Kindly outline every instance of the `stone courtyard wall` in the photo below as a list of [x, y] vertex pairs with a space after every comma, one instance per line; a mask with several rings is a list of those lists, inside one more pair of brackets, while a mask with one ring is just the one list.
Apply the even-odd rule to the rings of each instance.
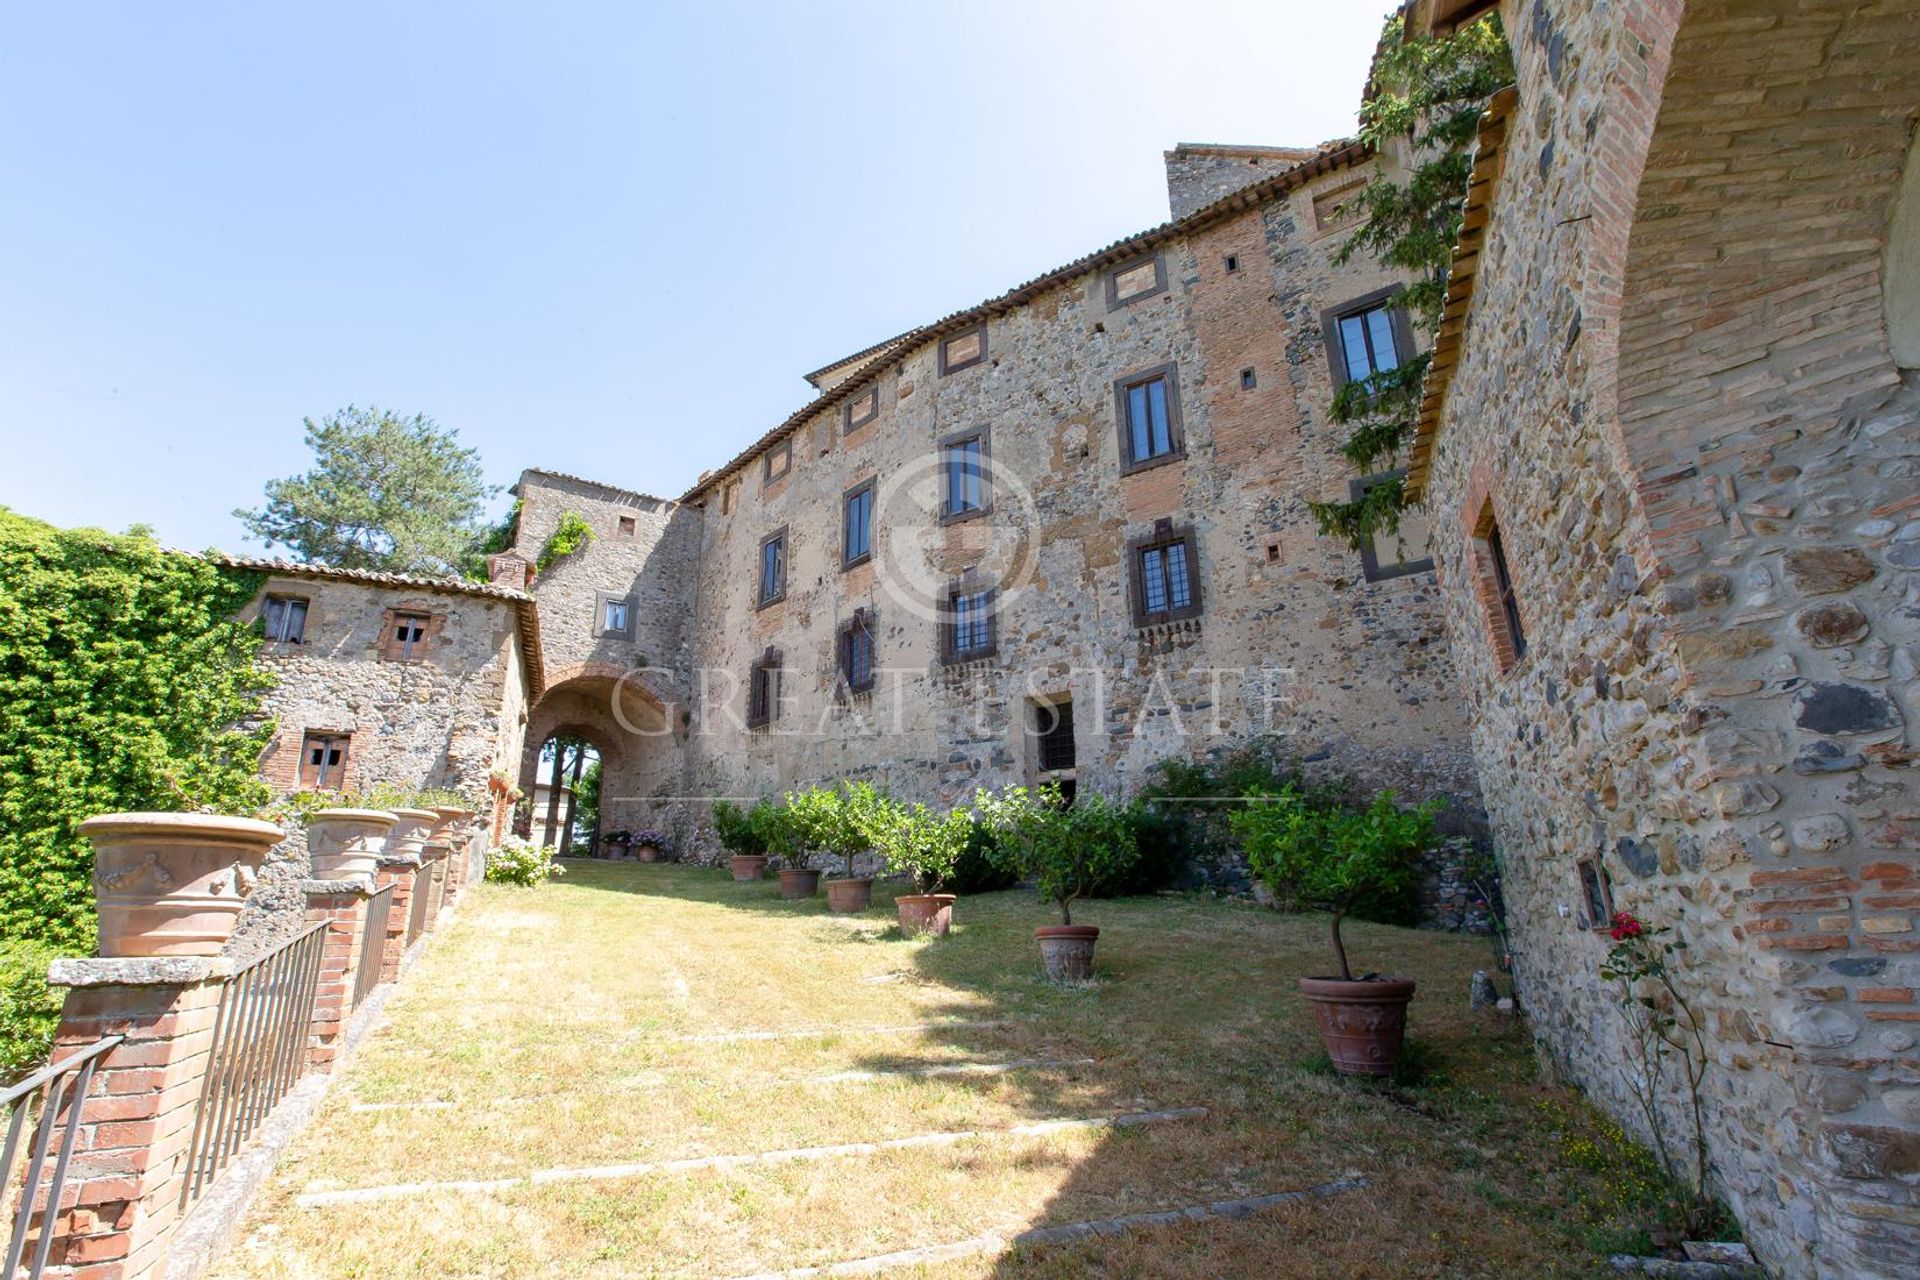
[[[1535, 1], [1501, 6], [1521, 74], [1487, 241], [1478, 263], [1464, 357], [1448, 392], [1427, 487], [1450, 634], [1471, 703], [1475, 752], [1504, 869], [1523, 997], [1548, 1056], [1636, 1129], [1631, 1063], [1613, 993], [1596, 974], [1610, 942], [1586, 906], [1580, 863], [1603, 868], [1614, 905], [1674, 929], [1711, 1044], [1708, 1114], [1716, 1188], [1736, 1207], [1761, 1258], [1784, 1275], [1907, 1275], [1920, 1250], [1919, 940], [1920, 824], [1912, 765], [1920, 520], [1920, 396], [1890, 362], [1879, 285], [1892, 197], [1920, 107], [1920, 5]], [[1526, 638], [1525, 656], [1504, 664], [1490, 599], [1487, 514], [1498, 518]], [[1670, 1131], [1688, 1133], [1679, 1095], [1668, 1093]]]

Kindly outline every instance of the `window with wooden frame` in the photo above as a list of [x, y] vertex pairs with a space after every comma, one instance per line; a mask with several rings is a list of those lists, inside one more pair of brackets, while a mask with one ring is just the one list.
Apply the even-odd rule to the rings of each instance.
[[625, 593], [597, 592], [596, 597], [594, 637], [608, 636], [631, 639], [633, 632], [632, 607], [630, 597]]
[[1378, 374], [1394, 369], [1415, 354], [1411, 325], [1405, 309], [1396, 302], [1402, 288], [1395, 286], [1363, 296], [1322, 314], [1333, 385], [1337, 390], [1350, 382], [1370, 383]]
[[1584, 918], [1582, 926], [1591, 930], [1610, 927], [1613, 913], [1609, 877], [1598, 859], [1582, 859], [1577, 866]]
[[877, 386], [871, 386], [846, 402], [843, 408], [843, 434], [852, 434], [875, 420], [879, 411]]
[[861, 693], [873, 689], [876, 680], [875, 657], [875, 640], [871, 615], [866, 608], [859, 608], [837, 631], [837, 661], [840, 680], [849, 693]]
[[985, 428], [948, 436], [940, 442], [942, 487], [940, 518], [944, 523], [973, 518], [990, 512], [992, 503], [989, 467], [989, 435]]
[[310, 604], [307, 598], [283, 595], [267, 595], [262, 603], [261, 616], [266, 640], [273, 643], [300, 644], [304, 642], [304, 629]]
[[417, 661], [425, 656], [429, 631], [432, 621], [431, 615], [425, 613], [396, 611], [390, 614], [382, 654], [384, 661]]
[[847, 490], [843, 496], [843, 545], [842, 568], [847, 569], [870, 560], [872, 556], [872, 524], [875, 481], [870, 479]]
[[311, 790], [344, 790], [351, 734], [308, 730], [303, 736], [298, 779], [300, 788]]
[[1168, 287], [1164, 261], [1158, 254], [1116, 266], [1105, 274], [1105, 291], [1107, 310], [1114, 310], [1159, 294]]
[[749, 729], [764, 728], [777, 719], [779, 711], [781, 657], [774, 648], [770, 647], [751, 664], [747, 690], [747, 713], [746, 722]]
[[1502, 673], [1512, 670], [1528, 650], [1525, 633], [1507, 551], [1492, 504], [1488, 501], [1475, 524], [1471, 546], [1474, 572], [1474, 589], [1481, 606], [1491, 649], [1497, 666]]
[[1167, 518], [1157, 521], [1153, 533], [1128, 544], [1134, 626], [1143, 627], [1198, 617], [1203, 610], [1197, 542], [1193, 526], [1175, 528]]
[[1184, 442], [1175, 365], [1167, 364], [1116, 380], [1115, 388], [1121, 469], [1122, 475], [1184, 458]]
[[938, 371], [942, 377], [972, 367], [986, 360], [988, 349], [987, 325], [983, 322], [970, 329], [943, 339], [938, 346]]
[[1030, 703], [1032, 722], [1031, 730], [1035, 739], [1035, 762], [1041, 773], [1054, 773], [1076, 769], [1077, 761], [1072, 702], [1066, 698], [1054, 701], [1036, 700]]
[[[1432, 571], [1436, 567], [1430, 549], [1428, 521], [1421, 510], [1409, 507], [1401, 510], [1396, 531], [1377, 530], [1366, 534], [1361, 549], [1363, 573], [1366, 581], [1381, 581], [1415, 573]], [[1392, 471], [1350, 480], [1350, 499], [1358, 503], [1367, 491], [1382, 483], [1404, 477], [1404, 471]]]
[[787, 437], [770, 447], [763, 457], [763, 486], [781, 480], [790, 472], [792, 463], [792, 437]]
[[756, 607], [764, 607], [783, 600], [786, 594], [788, 559], [788, 530], [785, 526], [762, 539], [759, 548], [756, 584]]
[[949, 665], [981, 660], [993, 656], [997, 649], [997, 622], [994, 606], [994, 590], [977, 584], [968, 576], [949, 586], [944, 599], [940, 622], [942, 661]]

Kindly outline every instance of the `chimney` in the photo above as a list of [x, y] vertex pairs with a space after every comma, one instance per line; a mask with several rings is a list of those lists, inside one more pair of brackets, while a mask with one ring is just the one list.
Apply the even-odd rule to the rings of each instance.
[[534, 576], [534, 564], [513, 550], [489, 555], [486, 560], [489, 584], [522, 591], [529, 589]]
[[1317, 156], [1319, 148], [1220, 145], [1183, 143], [1164, 153], [1171, 216], [1177, 220], [1248, 186]]

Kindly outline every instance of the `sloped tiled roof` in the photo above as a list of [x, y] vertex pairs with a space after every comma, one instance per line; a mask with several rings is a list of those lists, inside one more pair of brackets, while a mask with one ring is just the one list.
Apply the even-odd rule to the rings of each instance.
[[[675, 500], [610, 484], [585, 477], [543, 468], [525, 468], [522, 473], [523, 477], [528, 475], [544, 477], [585, 486], [628, 497], [638, 498], [650, 502], [673, 506]], [[511, 491], [518, 497], [518, 484]]]

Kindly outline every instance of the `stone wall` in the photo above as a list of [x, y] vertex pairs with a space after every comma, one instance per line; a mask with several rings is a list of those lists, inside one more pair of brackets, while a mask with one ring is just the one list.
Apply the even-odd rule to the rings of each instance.
[[[1901, 387], [1888, 353], [1879, 284], [1892, 198], [1920, 105], [1915, 5], [1538, 1], [1502, 5], [1521, 75], [1490, 227], [1477, 267], [1464, 357], [1448, 392], [1426, 488], [1449, 630], [1470, 698], [1475, 752], [1503, 864], [1523, 997], [1548, 1056], [1637, 1129], [1624, 1024], [1597, 970], [1610, 942], [1587, 910], [1580, 863], [1604, 869], [1613, 901], [1685, 941], [1682, 979], [1703, 1012], [1711, 1050], [1708, 1120], [1716, 1188], [1736, 1207], [1761, 1258], [1784, 1275], [1899, 1275], [1920, 1251], [1920, 1058], [1915, 1057], [1920, 810], [1914, 801], [1912, 724], [1920, 533], [1920, 391]], [[1489, 519], [1496, 520], [1515, 586], [1526, 651], [1511, 662], [1490, 593]], [[1688, 1133], [1679, 1095], [1668, 1093], [1669, 1129]]]
[[1172, 217], [1181, 219], [1211, 203], [1313, 156], [1314, 148], [1180, 144], [1163, 154]]
[[[490, 774], [503, 767], [516, 770], [522, 751], [527, 685], [519, 606], [514, 600], [390, 576], [384, 582], [335, 577], [330, 570], [272, 572], [242, 618], [253, 620], [269, 594], [307, 600], [304, 632], [300, 643], [267, 643], [260, 658], [278, 679], [262, 708], [277, 724], [261, 765], [263, 775], [281, 794], [299, 790], [301, 742], [309, 731], [350, 735], [344, 791], [364, 791], [377, 786], [458, 791], [483, 814], [492, 804]], [[299, 929], [306, 906], [298, 884], [309, 872], [303, 832], [295, 823], [289, 840], [274, 851], [244, 912], [228, 951], [249, 955]], [[418, 611], [432, 618], [422, 657], [411, 662], [382, 657], [382, 639], [395, 610]]]

